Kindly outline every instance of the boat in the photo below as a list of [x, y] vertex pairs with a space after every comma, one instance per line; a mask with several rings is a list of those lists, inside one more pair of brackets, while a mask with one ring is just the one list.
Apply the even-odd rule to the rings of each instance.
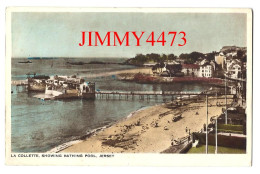
[[19, 61], [21, 62], [17, 62], [20, 63], [33, 63], [30, 61]]
[[59, 59], [56, 57], [28, 57], [28, 59], [33, 60], [31, 59], [35, 60], [39, 60], [46, 59], [44, 60], [55, 59]]
[[81, 62], [67, 62], [67, 64], [74, 65], [82, 65], [86, 64], [86, 63], [79, 61]]
[[28, 57], [28, 59], [37, 59], [35, 60], [40, 59], [42, 58], [39, 57]]

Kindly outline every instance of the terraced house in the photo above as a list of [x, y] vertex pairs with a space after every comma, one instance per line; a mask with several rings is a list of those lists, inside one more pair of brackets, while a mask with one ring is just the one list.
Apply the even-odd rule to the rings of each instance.
[[182, 71], [186, 77], [187, 76], [198, 77], [199, 71], [200, 73], [199, 69], [200, 71], [200, 66], [196, 64], [182, 64]]
[[214, 70], [212, 65], [208, 62], [206, 62], [206, 63], [200, 66], [199, 75], [199, 77], [207, 77], [208, 78], [213, 77], [213, 72]]

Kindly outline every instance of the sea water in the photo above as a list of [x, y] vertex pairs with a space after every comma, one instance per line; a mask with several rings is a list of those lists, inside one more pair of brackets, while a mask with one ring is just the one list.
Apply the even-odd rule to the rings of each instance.
[[[140, 100], [137, 95], [133, 100], [130, 96], [127, 100], [125, 97], [112, 99], [100, 98], [99, 97], [94, 100], [67, 99], [65, 100], [42, 100], [32, 97], [38, 93], [29, 92], [23, 87], [12, 86], [11, 103], [11, 148], [12, 152], [45, 152], [61, 144], [78, 139], [94, 129], [110, 124], [127, 116], [132, 112], [148, 106], [159, 104], [172, 99], [163, 97]], [[26, 79], [26, 73], [36, 73], [42, 75], [77, 75], [85, 78], [86, 81], [91, 81], [96, 83], [96, 89], [103, 91], [164, 91], [182, 91], [199, 92], [208, 89], [208, 86], [197, 83], [152, 84], [141, 84], [132, 82], [118, 81], [115, 75], [105, 76], [98, 76], [94, 78], [87, 78], [93, 75], [103, 73], [135, 68], [135, 66], [115, 64], [95, 64], [71, 65], [66, 62], [77, 61], [88, 62], [94, 60], [105, 62], [112, 62], [119, 63], [124, 61], [124, 59], [109, 58], [97, 59], [68, 58], [46, 59], [31, 60], [33, 63], [17, 63], [28, 59], [13, 59], [11, 71], [12, 75], [12, 80], [21, 80]]]

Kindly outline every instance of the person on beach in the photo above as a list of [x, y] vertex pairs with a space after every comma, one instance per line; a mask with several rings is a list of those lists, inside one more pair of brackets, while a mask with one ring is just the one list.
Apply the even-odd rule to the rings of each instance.
[[174, 138], [172, 134], [171, 142], [171, 146], [174, 146]]
[[185, 132], [186, 130], [186, 134], [188, 130], [186, 126]]

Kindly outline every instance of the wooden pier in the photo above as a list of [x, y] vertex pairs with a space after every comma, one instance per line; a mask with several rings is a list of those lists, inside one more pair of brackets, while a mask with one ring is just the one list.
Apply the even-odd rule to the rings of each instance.
[[[207, 90], [209, 91], [199, 92], [186, 92], [180, 91], [182, 92], [164, 91], [95, 91], [92, 98], [101, 99], [117, 99], [121, 100], [125, 99], [126, 100], [130, 99], [134, 100], [135, 98], [139, 98], [139, 100], [145, 100], [149, 101], [152, 98], [156, 100], [160, 97], [166, 100], [167, 97], [168, 101], [170, 98], [173, 102], [173, 100], [178, 99], [182, 100], [183, 99], [189, 99], [194, 98], [199, 96], [203, 97], [208, 96], [215, 96], [219, 98], [219, 99], [223, 98], [224, 95], [225, 97], [225, 93], [221, 93], [216, 91]], [[22, 86], [27, 87], [28, 83], [28, 80], [18, 80], [16, 81], [12, 81], [12, 85], [14, 85], [17, 87]], [[227, 94], [227, 98], [229, 99], [233, 99], [234, 95], [235, 94]], [[79, 96], [80, 99], [83, 96]]]
[[11, 83], [11, 85], [20, 86], [27, 86], [28, 84], [28, 80], [12, 80]]
[[[219, 96], [218, 98], [221, 99], [220, 96], [222, 96], [226, 95], [223, 93], [197, 92], [174, 92], [166, 91], [168, 92], [162, 91], [142, 91], [128, 92], [108, 91], [100, 91], [95, 93], [97, 100], [98, 98], [103, 99], [134, 99], [137, 95], [140, 100], [144, 100], [145, 99], [150, 100], [153, 96], [155, 99], [159, 97], [159, 96], [164, 97], [171, 97], [172, 99], [172, 100], [177, 98], [178, 99], [188, 99], [193, 98], [199, 96]], [[229, 97], [229, 98], [233, 99], [234, 94], [227, 94]]]

